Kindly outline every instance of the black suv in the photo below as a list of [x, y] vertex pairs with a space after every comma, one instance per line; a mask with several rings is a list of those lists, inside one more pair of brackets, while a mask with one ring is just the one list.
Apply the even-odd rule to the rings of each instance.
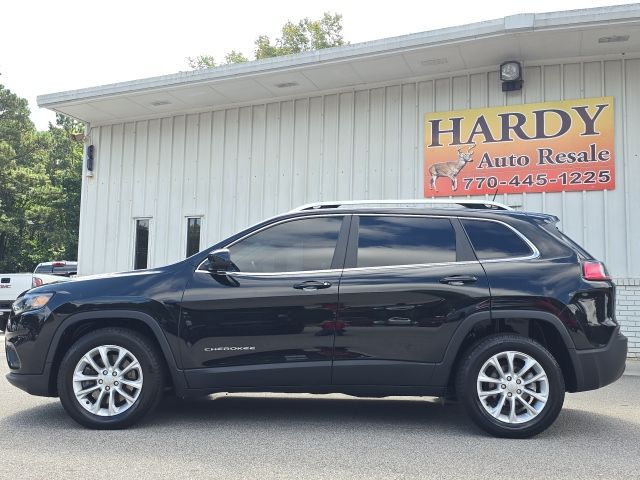
[[154, 408], [169, 388], [181, 397], [221, 392], [339, 392], [357, 396], [419, 395], [457, 397], [473, 420], [490, 434], [508, 437], [527, 437], [541, 432], [555, 420], [562, 407], [565, 393], [599, 388], [620, 378], [625, 366], [627, 340], [620, 332], [614, 316], [615, 288], [604, 266], [556, 228], [556, 216], [515, 211], [492, 202], [416, 201], [350, 202], [306, 206], [251, 227], [179, 263], [155, 269], [100, 276], [32, 289], [14, 303], [5, 337], [10, 382], [34, 395], [59, 396], [66, 411], [78, 422], [92, 428], [118, 428], [131, 425]]

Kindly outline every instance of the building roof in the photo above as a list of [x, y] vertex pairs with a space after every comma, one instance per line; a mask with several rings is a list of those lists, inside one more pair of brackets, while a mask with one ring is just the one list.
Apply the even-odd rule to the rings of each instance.
[[200, 70], [190, 71], [38, 96], [38, 105], [92, 124], [105, 124], [215, 109], [229, 106], [263, 102], [296, 96], [306, 96], [348, 89], [356, 89], [360, 86], [426, 78], [496, 66], [506, 60], [518, 60], [527, 63], [550, 60], [640, 52], [640, 4], [627, 5], [558, 12], [514, 15], [498, 19], [315, 51]]

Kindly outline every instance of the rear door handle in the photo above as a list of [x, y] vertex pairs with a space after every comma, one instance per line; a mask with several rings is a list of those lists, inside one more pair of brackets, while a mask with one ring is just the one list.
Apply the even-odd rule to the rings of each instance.
[[440, 279], [440, 283], [453, 285], [458, 286], [475, 282], [479, 279], [477, 277], [468, 275], [453, 275], [455, 276], [450, 276]]
[[331, 287], [332, 283], [325, 281], [321, 281], [309, 280], [293, 285], [293, 288], [296, 289], [308, 291], [324, 289]]

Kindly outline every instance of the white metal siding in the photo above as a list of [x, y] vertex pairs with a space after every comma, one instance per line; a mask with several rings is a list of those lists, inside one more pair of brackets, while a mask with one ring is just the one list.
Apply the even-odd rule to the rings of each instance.
[[616, 278], [640, 278], [640, 58], [531, 66], [526, 67], [524, 90], [503, 95], [497, 72], [477, 73], [324, 95], [195, 114], [92, 128], [90, 137], [96, 152], [94, 177], [85, 177], [81, 219], [80, 274], [131, 269], [133, 264], [134, 218], [151, 218], [149, 266], [155, 266], [177, 261], [186, 255], [186, 216], [203, 216], [201, 249], [244, 227], [297, 205], [319, 200], [423, 197], [423, 114], [453, 109], [526, 103], [608, 95], [615, 96], [615, 148], [617, 172], [616, 190], [608, 191], [521, 194], [499, 196], [497, 200], [529, 210], [558, 214], [563, 229], [596, 256], [605, 260]]

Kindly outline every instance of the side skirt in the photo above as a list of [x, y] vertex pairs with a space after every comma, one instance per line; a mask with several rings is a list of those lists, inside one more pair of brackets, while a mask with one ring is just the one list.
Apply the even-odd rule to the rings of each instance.
[[186, 398], [204, 396], [221, 392], [232, 393], [300, 393], [323, 394], [338, 393], [358, 397], [363, 397], [378, 398], [392, 396], [433, 396], [438, 397], [446, 395], [446, 388], [435, 386], [396, 386], [364, 385], [315, 385], [311, 386], [280, 386], [258, 387], [230, 387], [220, 386], [215, 388], [199, 389], [185, 389], [179, 392], [179, 397]]

